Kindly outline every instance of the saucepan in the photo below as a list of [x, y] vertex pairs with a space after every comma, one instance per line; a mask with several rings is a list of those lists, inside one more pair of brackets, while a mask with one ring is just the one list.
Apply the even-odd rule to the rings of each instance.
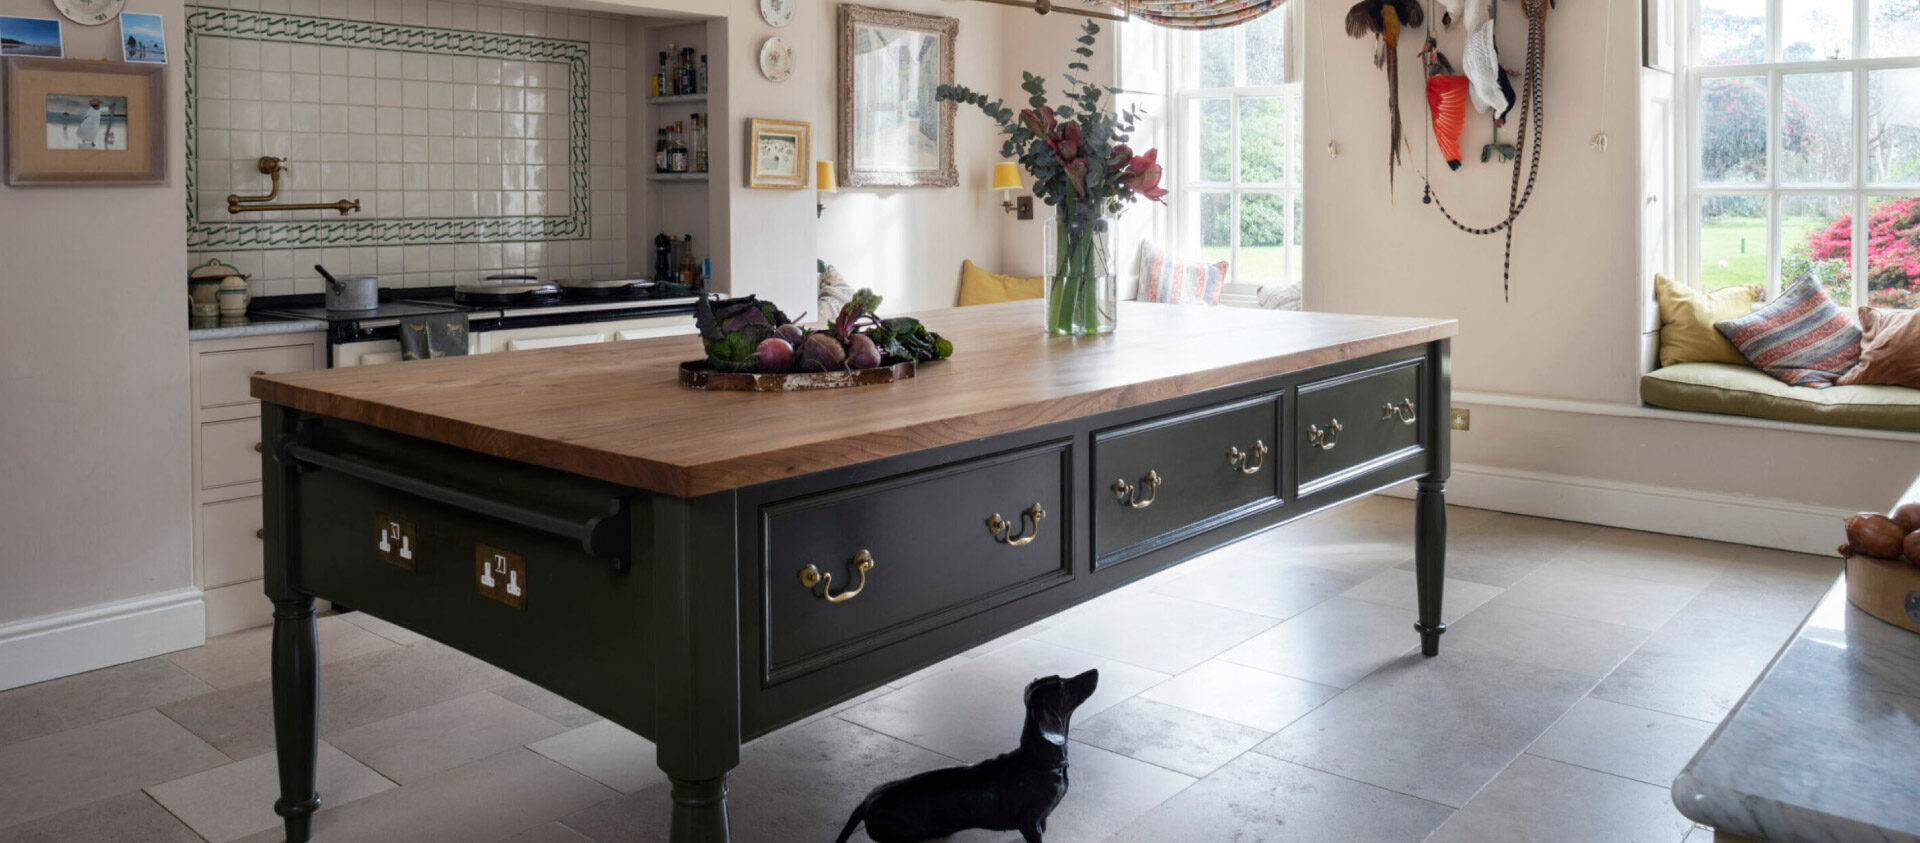
[[314, 268], [325, 280], [325, 306], [328, 311], [366, 311], [376, 309], [378, 305], [378, 278], [373, 276], [351, 277], [337, 279], [321, 266], [316, 264]]

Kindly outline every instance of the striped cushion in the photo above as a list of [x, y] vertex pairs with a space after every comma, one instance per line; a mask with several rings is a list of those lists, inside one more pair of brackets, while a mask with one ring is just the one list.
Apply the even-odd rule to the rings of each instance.
[[1786, 289], [1773, 301], [1760, 306], [1747, 316], [1717, 321], [1715, 326], [1754, 366], [1789, 385], [1825, 388], [1858, 363], [1862, 331], [1853, 318], [1834, 303], [1823, 288], [1808, 275]]
[[1141, 285], [1138, 300], [1158, 303], [1218, 305], [1227, 270], [1226, 261], [1209, 264], [1174, 259], [1167, 252], [1143, 243]]

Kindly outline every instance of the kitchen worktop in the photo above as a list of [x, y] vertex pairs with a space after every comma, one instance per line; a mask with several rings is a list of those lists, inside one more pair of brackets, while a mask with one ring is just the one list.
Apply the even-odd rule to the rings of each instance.
[[251, 394], [262, 400], [498, 456], [673, 495], [692, 496], [819, 471], [1147, 403], [1451, 337], [1458, 331], [1452, 320], [1121, 303], [1118, 332], [1104, 337], [1048, 337], [1041, 331], [1041, 300], [911, 313], [955, 344], [954, 358], [922, 365], [915, 379], [887, 385], [792, 393], [706, 392], [679, 385], [677, 364], [705, 356], [698, 337], [686, 336], [495, 355], [417, 361], [406, 366], [313, 371], [254, 377]]
[[1798, 632], [1672, 785], [1673, 800], [1684, 815], [1716, 829], [1776, 843], [1839, 843], [1843, 841], [1920, 841], [1920, 636], [1877, 619], [1849, 605], [1844, 578], [1831, 589]]
[[189, 317], [189, 340], [193, 341], [282, 334], [326, 330], [329, 324], [324, 320], [286, 318], [251, 312], [245, 316], [237, 318], [213, 317]]

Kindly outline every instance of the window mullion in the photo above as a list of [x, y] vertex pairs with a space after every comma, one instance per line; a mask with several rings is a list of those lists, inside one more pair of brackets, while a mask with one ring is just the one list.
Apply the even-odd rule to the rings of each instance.
[[[1784, 127], [1784, 85], [1782, 73], [1776, 70], [1768, 73], [1767, 131], [1765, 203], [1769, 210], [1767, 228], [1766, 276], [1765, 283], [1770, 298], [1780, 289], [1779, 266], [1782, 253], [1780, 231], [1784, 207], [1779, 189]], [[1777, 33], [1778, 18], [1774, 11], [1778, 9], [1781, 0], [1770, 0], [1770, 32]]]
[[[1863, 68], [1855, 70], [1853, 90], [1853, 164], [1854, 206], [1851, 280], [1854, 306], [1866, 304], [1869, 245], [1869, 202], [1866, 194], [1868, 153], [1867, 141], [1868, 135], [1868, 71]], [[1856, 46], [1864, 53], [1864, 42]]]

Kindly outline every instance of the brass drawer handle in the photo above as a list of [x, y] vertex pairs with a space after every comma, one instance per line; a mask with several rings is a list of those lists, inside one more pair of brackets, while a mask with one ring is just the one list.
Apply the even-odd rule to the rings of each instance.
[[996, 512], [986, 520], [986, 526], [993, 535], [995, 541], [1011, 546], [1021, 546], [1031, 543], [1037, 535], [1039, 521], [1047, 515], [1041, 504], [1036, 502], [1023, 511], [1024, 519], [1031, 522], [1031, 529], [1026, 529], [1019, 535], [1012, 535], [1013, 524]]
[[1323, 429], [1315, 425], [1310, 425], [1308, 429], [1308, 444], [1323, 450], [1331, 450], [1336, 447], [1338, 437], [1343, 428], [1342, 424], [1336, 419], [1331, 420], [1329, 428]]
[[[1235, 446], [1230, 446], [1228, 453], [1228, 464], [1240, 473], [1247, 475], [1257, 474], [1264, 467], [1264, 458], [1269, 450], [1262, 440], [1257, 440], [1251, 453], [1242, 452]], [[1252, 465], [1248, 464], [1251, 459]]]
[[264, 539], [264, 529], [263, 528], [259, 529], [256, 529], [255, 534], [256, 539]]
[[858, 573], [858, 585], [852, 589], [844, 590], [837, 595], [832, 592], [832, 573], [822, 573], [816, 566], [810, 564], [800, 571], [799, 578], [803, 586], [811, 590], [816, 586], [823, 586], [818, 596], [832, 603], [844, 602], [858, 596], [865, 587], [867, 572], [875, 566], [875, 562], [869, 551], [862, 549], [849, 562], [849, 568]]
[[1389, 402], [1383, 406], [1383, 420], [1397, 417], [1405, 424], [1414, 424], [1417, 420], [1416, 405], [1410, 397], [1396, 405]]
[[252, 450], [257, 453], [261, 453], [263, 451], [262, 447], [262, 443], [257, 442], [252, 444]]
[[264, 376], [268, 373], [263, 370], [255, 370], [252, 372], [252, 376]]
[[[1117, 500], [1124, 505], [1136, 509], [1143, 509], [1152, 505], [1157, 497], [1157, 491], [1163, 481], [1156, 471], [1151, 470], [1141, 481], [1138, 489], [1134, 486], [1126, 483], [1123, 479], [1117, 479], [1111, 488]], [[1144, 499], [1138, 495], [1142, 489], [1147, 493]]]

